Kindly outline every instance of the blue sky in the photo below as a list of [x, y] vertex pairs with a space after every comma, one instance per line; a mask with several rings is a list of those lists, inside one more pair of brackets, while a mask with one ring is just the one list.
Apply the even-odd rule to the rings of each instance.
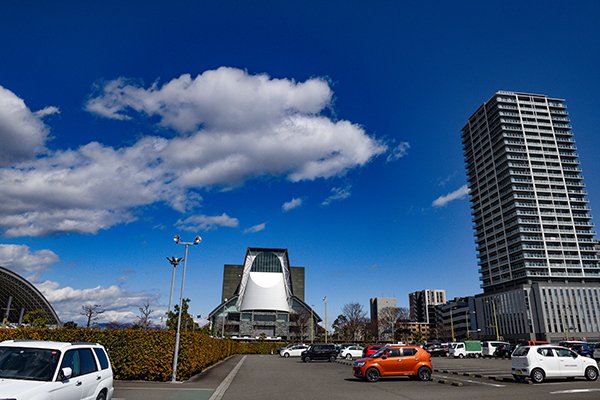
[[78, 2], [6, 1], [0, 7], [0, 264], [30, 278], [50, 300], [63, 320], [80, 320], [81, 304], [102, 304], [107, 310], [103, 320], [133, 321], [138, 307], [148, 300], [157, 315], [167, 308], [170, 279], [168, 256], [182, 256], [184, 248], [171, 241], [174, 233], [189, 241], [201, 234], [204, 242], [190, 250], [185, 292], [194, 314], [206, 315], [220, 300], [223, 264], [241, 263], [247, 247], [288, 247], [291, 264], [306, 267], [306, 301], [323, 314], [322, 296], [327, 296], [330, 321], [346, 303], [359, 302], [367, 309], [370, 296], [397, 296], [399, 305], [407, 306], [409, 292], [427, 288], [446, 289], [449, 297], [480, 293], [469, 203], [461, 191], [466, 182], [459, 131], [472, 112], [498, 90], [526, 91], [567, 99], [592, 211], [597, 212], [600, 200], [598, 91], [600, 87], [600, 2], [460, 2], [332, 1]]

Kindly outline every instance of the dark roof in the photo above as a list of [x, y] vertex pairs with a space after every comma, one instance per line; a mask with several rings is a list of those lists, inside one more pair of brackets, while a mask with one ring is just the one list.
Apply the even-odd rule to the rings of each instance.
[[40, 291], [25, 279], [14, 272], [0, 266], [0, 322], [6, 315], [8, 305], [10, 299], [10, 308], [8, 311], [8, 323], [18, 323], [21, 316], [21, 309], [24, 313], [38, 309], [44, 311], [48, 319], [50, 325], [61, 325], [60, 321], [58, 316], [50, 304]]

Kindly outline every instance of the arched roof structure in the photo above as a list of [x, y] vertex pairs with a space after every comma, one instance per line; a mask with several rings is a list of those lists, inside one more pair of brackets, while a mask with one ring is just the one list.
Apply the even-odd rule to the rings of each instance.
[[49, 325], [61, 325], [60, 321], [58, 316], [50, 304], [40, 291], [24, 278], [14, 272], [0, 266], [0, 324], [6, 316], [9, 323], [18, 323], [24, 314], [24, 313], [38, 309], [44, 311], [48, 319]]

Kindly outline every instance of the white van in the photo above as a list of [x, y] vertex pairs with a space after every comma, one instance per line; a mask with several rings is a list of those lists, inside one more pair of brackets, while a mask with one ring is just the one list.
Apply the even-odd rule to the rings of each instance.
[[482, 353], [483, 357], [494, 357], [494, 353], [497, 348], [502, 345], [508, 345], [509, 343], [501, 341], [485, 341], [483, 342], [482, 343]]

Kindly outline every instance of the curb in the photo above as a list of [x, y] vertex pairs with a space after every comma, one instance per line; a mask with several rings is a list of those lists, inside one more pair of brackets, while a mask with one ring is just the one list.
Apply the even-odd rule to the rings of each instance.
[[449, 384], [456, 387], [460, 387], [464, 386], [462, 382], [453, 382], [449, 380], [445, 379], [441, 379], [437, 381], [437, 382], [441, 384]]

